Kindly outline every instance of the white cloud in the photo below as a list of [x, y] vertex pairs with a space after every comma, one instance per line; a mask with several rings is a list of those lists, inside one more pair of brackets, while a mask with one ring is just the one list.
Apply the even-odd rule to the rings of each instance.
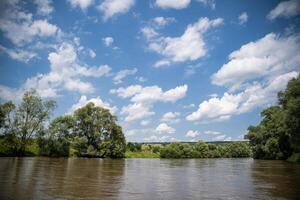
[[186, 134], [185, 136], [188, 137], [194, 138], [200, 134], [198, 131], [189, 130]]
[[71, 5], [73, 8], [80, 7], [82, 11], [83, 10], [84, 11], [94, 3], [94, 0], [68, 0], [68, 1]]
[[52, 5], [52, 0], [34, 0], [34, 2], [37, 6], [37, 14], [44, 16], [49, 16], [54, 10], [53, 6]]
[[213, 11], [215, 9], [216, 5], [215, 0], [197, 0], [197, 1], [202, 3], [206, 6], [209, 6]]
[[114, 41], [115, 40], [111, 37], [104, 37], [106, 38], [102, 38], [102, 40], [106, 47], [107, 46], [108, 47], [112, 45]]
[[132, 104], [127, 105], [129, 106], [124, 106], [121, 111], [122, 116], [123, 115], [126, 115], [125, 120], [127, 122], [135, 121], [136, 120], [143, 119], [147, 117], [151, 116], [155, 114], [155, 112], [151, 111], [150, 112], [150, 107], [151, 106], [140, 103], [136, 103]]
[[170, 65], [171, 63], [178, 62], [193, 61], [198, 59], [206, 55], [207, 51], [206, 43], [203, 38], [205, 32], [207, 32], [210, 28], [219, 26], [223, 23], [223, 19], [219, 18], [212, 20], [207, 19], [209, 18], [200, 18], [196, 23], [188, 25], [187, 29], [185, 31], [181, 36], [177, 37], [159, 37], [154, 40], [151, 40], [148, 46], [149, 50], [153, 51], [163, 56], [163, 58], [157, 62], [154, 66], [159, 67], [166, 65]]
[[223, 135], [219, 135], [213, 138], [213, 140], [220, 141], [221, 139], [221, 141], [225, 140], [226, 136], [225, 134], [221, 134]]
[[122, 98], [132, 98], [129, 100], [133, 103], [127, 106], [123, 107], [121, 114], [126, 115], [125, 121], [129, 122], [145, 118], [155, 114], [155, 113], [150, 110], [152, 108], [152, 104], [159, 101], [162, 102], [175, 102], [185, 96], [188, 88], [186, 84], [163, 92], [161, 88], [157, 86], [143, 87], [139, 85], [132, 85], [126, 88], [121, 88], [109, 90], [111, 94], [115, 94]]
[[178, 112], [168, 112], [166, 113], [162, 116], [162, 117], [160, 121], [165, 122], [173, 123], [177, 123], [181, 120], [176, 117], [180, 116], [180, 113]]
[[24, 93], [25, 92], [19, 89], [16, 89], [12, 88], [2, 85], [0, 85], [0, 95], [1, 99], [5, 100], [9, 100], [16, 101], [20, 100], [22, 96]]
[[290, 0], [288, 1], [283, 1], [278, 4], [273, 10], [271, 10], [267, 16], [267, 17], [269, 20], [273, 20], [277, 18], [284, 17], [284, 18], [288, 18], [299, 15], [300, 13], [300, 1], [298, 0]]
[[165, 17], [159, 16], [161, 17], [155, 17], [153, 20], [154, 24], [160, 27], [166, 26], [167, 25], [171, 23], [176, 21], [175, 18], [171, 17]]
[[195, 104], [191, 103], [193, 104], [184, 105], [183, 108], [186, 109], [194, 108], [195, 106]]
[[137, 68], [132, 68], [134, 69], [127, 69], [121, 70], [118, 72], [116, 74], [113, 78], [114, 83], [117, 84], [122, 83], [124, 78], [125, 78], [130, 75], [134, 75], [137, 71]]
[[37, 38], [43, 38], [57, 35], [60, 30], [56, 25], [50, 23], [44, 19], [33, 20], [33, 15], [22, 10], [22, 8], [18, 5], [18, 1], [12, 1], [10, 2], [8, 1], [3, 4], [4, 9], [1, 11], [3, 12], [0, 19], [0, 29], [5, 37], [9, 39], [12, 43], [18, 46], [21, 46], [32, 41]]
[[155, 85], [153, 86], [143, 87], [139, 85], [132, 85], [126, 88], [120, 88], [111, 90], [110, 93], [115, 94], [116, 94], [120, 97], [124, 98], [128, 98], [131, 97], [131, 102], [148, 104], [149, 103], [153, 103], [158, 101], [167, 102], [176, 102], [176, 101], [185, 97], [188, 87], [187, 85], [178, 86], [172, 89], [163, 92], [161, 88]]
[[142, 86], [138, 85], [132, 85], [126, 88], [120, 87], [122, 88], [115, 89], [111, 89], [110, 92], [112, 94], [117, 94], [119, 97], [126, 98], [130, 97], [138, 93], [142, 90]]
[[157, 86], [153, 86], [147, 87], [142, 88], [140, 92], [134, 95], [131, 99], [132, 102], [151, 103], [158, 101], [167, 102], [176, 102], [176, 101], [185, 97], [188, 87], [187, 85], [183, 85], [181, 86], [177, 86], [176, 88], [168, 90], [164, 92], [163, 92], [161, 88]]
[[149, 120], [142, 120], [140, 123], [141, 126], [146, 126], [150, 124], [152, 122]]
[[157, 133], [161, 134], [165, 133], [172, 134], [176, 132], [176, 130], [165, 123], [162, 123], [158, 125], [155, 130], [156, 130]]
[[91, 58], [95, 58], [96, 56], [95, 50], [94, 52], [92, 49], [89, 49], [89, 55]]
[[105, 21], [114, 16], [118, 14], [123, 14], [129, 11], [130, 8], [135, 4], [135, 0], [104, 0], [101, 4], [97, 6], [97, 9], [101, 12], [103, 13], [103, 18]]
[[27, 79], [23, 85], [18, 89], [10, 89], [20, 91], [18, 94], [22, 94], [22, 92], [31, 88], [35, 88], [42, 97], [52, 97], [57, 96], [59, 91], [66, 90], [73, 91], [81, 93], [91, 93], [95, 90], [92, 84], [88, 82], [80, 80], [80, 77], [100, 77], [108, 75], [111, 69], [108, 65], [102, 65], [98, 67], [92, 67], [82, 64], [78, 58], [76, 48], [70, 43], [63, 42], [60, 46], [56, 47], [55, 51], [48, 54], [48, 58], [50, 65], [50, 72], [45, 74], [39, 74], [33, 77]]
[[87, 99], [87, 97], [83, 95], [84, 96], [81, 96], [78, 102], [73, 105], [69, 111], [69, 113], [72, 113], [79, 108], [80, 108], [86, 105], [86, 104], [91, 102], [95, 104], [95, 106], [97, 106], [105, 108], [109, 110], [112, 114], [116, 114], [117, 110], [118, 110], [116, 106], [112, 106], [108, 103], [103, 101], [99, 96], [95, 98]]
[[175, 9], [182, 9], [188, 7], [189, 3], [190, 5], [191, 0], [156, 0], [155, 3], [156, 6], [164, 9], [172, 8]]
[[222, 66], [211, 78], [214, 84], [228, 87], [229, 91], [224, 93], [222, 97], [213, 97], [200, 103], [198, 109], [186, 117], [186, 120], [207, 122], [210, 121], [220, 121], [228, 119], [233, 115], [237, 115], [251, 111], [255, 108], [267, 106], [276, 102], [277, 93], [285, 88], [288, 81], [299, 74], [300, 50], [300, 35], [282, 36], [278, 36], [273, 33], [271, 33], [256, 41], [243, 45], [240, 49], [233, 52], [229, 55], [230, 61]]
[[300, 58], [299, 51], [300, 53], [300, 36], [293, 35], [288, 37], [282, 37], [278, 36], [273, 33], [271, 33], [256, 41], [243, 45], [240, 49], [233, 52], [229, 55], [230, 61], [222, 66], [212, 77], [212, 83], [218, 85], [228, 86], [233, 90], [238, 88], [243, 85], [246, 81], [254, 80], [263, 77], [273, 75], [271, 76], [276, 76], [293, 70], [299, 68]]
[[247, 22], [248, 20], [248, 14], [245, 12], [244, 12], [240, 14], [238, 18], [239, 22], [239, 24], [243, 24]]
[[38, 56], [37, 55], [37, 54], [33, 52], [20, 49], [10, 49], [5, 47], [1, 45], [0, 46], [0, 51], [2, 51], [6, 53], [9, 57], [15, 60], [27, 63], [32, 59]]
[[70, 79], [65, 79], [64, 81], [64, 85], [65, 89], [69, 90], [70, 91], [76, 91], [74, 92], [79, 91], [81, 93], [90, 93], [94, 92], [94, 87], [92, 86], [93, 85], [87, 82], [84, 82], [78, 79], [74, 79], [68, 78]]
[[154, 135], [149, 136], [151, 137], [147, 137], [143, 139], [144, 141], [149, 142], [164, 142], [177, 140], [174, 138], [169, 137], [171, 136], [161, 136], [161, 137]]
[[150, 27], [143, 27], [141, 30], [141, 31], [146, 38], [149, 39], [150, 39], [157, 36], [159, 34], [155, 31], [156, 30]]
[[218, 98], [216, 97], [204, 101], [199, 105], [198, 110], [192, 113], [186, 117], [187, 120], [192, 121], [210, 121], [212, 120], [221, 121], [229, 119], [232, 115], [236, 115], [250, 111], [255, 108], [265, 106], [275, 102], [277, 95], [277, 93], [285, 88], [288, 81], [292, 78], [296, 77], [299, 73], [294, 71], [284, 74], [278, 76], [274, 79], [266, 83], [255, 83], [249, 86], [242, 92], [235, 94], [224, 93], [223, 97]]
[[141, 77], [138, 77], [134, 78], [140, 82], [142, 82], [142, 83], [147, 81], [147, 79], [143, 77], [139, 76]]
[[204, 131], [204, 134], [211, 135], [219, 135], [223, 133], [216, 131], [206, 130], [208, 131]]

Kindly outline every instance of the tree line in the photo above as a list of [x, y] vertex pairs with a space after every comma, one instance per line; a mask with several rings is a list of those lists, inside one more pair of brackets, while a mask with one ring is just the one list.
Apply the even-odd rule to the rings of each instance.
[[117, 123], [116, 117], [111, 114], [108, 109], [96, 106], [92, 103], [85, 104], [85, 106], [74, 111], [74, 113], [69, 115], [59, 116], [49, 122], [50, 115], [56, 106], [56, 102], [52, 100], [44, 100], [39, 96], [35, 90], [28, 90], [24, 95], [20, 104], [16, 106], [11, 100], [0, 105], [0, 129], [1, 133], [0, 148], [0, 155], [21, 156], [30, 155], [30, 154], [35, 145], [37, 150], [36, 154], [44, 156], [64, 156], [101, 157], [120, 158], [124, 157], [126, 148], [126, 141], [122, 129]]
[[218, 144], [214, 144], [206, 143], [202, 141], [199, 141], [195, 143], [173, 142], [169, 144], [150, 144], [128, 143], [127, 146], [127, 151], [132, 152], [144, 152], [143, 156], [156, 157], [155, 154], [161, 158], [231, 158], [252, 157], [252, 152], [250, 146], [245, 142], [230, 142]]
[[289, 81], [285, 90], [278, 93], [278, 104], [270, 107], [266, 109], [261, 112], [262, 119], [260, 123], [256, 126], [250, 126], [246, 135], [245, 138], [248, 139], [253, 150], [253, 157], [259, 159], [288, 159], [288, 158], [292, 161], [300, 161], [300, 76]]

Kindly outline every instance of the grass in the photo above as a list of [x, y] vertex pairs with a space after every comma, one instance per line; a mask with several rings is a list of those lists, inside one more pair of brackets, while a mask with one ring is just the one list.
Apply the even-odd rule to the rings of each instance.
[[161, 157], [159, 155], [159, 153], [154, 153], [150, 151], [140, 151], [138, 152], [126, 151], [125, 156], [125, 158], [157, 158]]

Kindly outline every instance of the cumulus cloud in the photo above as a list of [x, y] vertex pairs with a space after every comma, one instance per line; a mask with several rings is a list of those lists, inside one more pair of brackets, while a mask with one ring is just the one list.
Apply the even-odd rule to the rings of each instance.
[[155, 17], [153, 20], [154, 24], [157, 26], [162, 27], [167, 25], [171, 23], [176, 21], [175, 18], [171, 17], [165, 17], [159, 16], [161, 17]]
[[5, 53], [11, 58], [18, 61], [27, 63], [32, 59], [38, 56], [37, 55], [37, 54], [33, 52], [20, 49], [10, 49], [5, 47], [1, 45], [0, 46], [0, 53], [1, 51]]
[[[43, 74], [39, 74], [33, 77], [27, 79], [23, 85], [18, 89], [13, 89], [20, 91], [18, 94], [22, 94], [23, 91], [31, 88], [35, 88], [39, 94], [43, 97], [52, 97], [57, 96], [59, 91], [66, 90], [73, 91], [81, 93], [90, 93], [94, 92], [94, 88], [92, 84], [88, 82], [80, 80], [81, 77], [99, 77], [106, 76], [110, 72], [111, 68], [106, 65], [102, 65], [98, 67], [91, 67], [84, 64], [79, 61], [76, 49], [71, 43], [64, 42], [53, 51], [54, 52], [49, 53], [48, 58], [50, 65], [50, 72]], [[0, 94], [5, 93], [7, 88], [1, 88]]]
[[229, 56], [230, 61], [222, 66], [211, 78], [213, 84], [225, 86], [229, 87], [233, 90], [240, 87], [244, 83], [247, 81], [253, 80], [270, 75], [275, 76], [297, 69], [300, 61], [300, 55], [299, 57], [300, 47], [300, 35], [294, 35], [287, 37], [281, 37], [273, 33], [271, 33], [258, 40], [244, 45], [238, 50], [232, 52]]
[[211, 135], [219, 135], [223, 133], [216, 131], [206, 130], [208, 131], [204, 131], [204, 134]]
[[149, 120], [142, 120], [140, 123], [141, 126], [146, 126], [150, 124], [152, 122]]
[[148, 39], [150, 39], [156, 37], [158, 34], [154, 28], [150, 27], [145, 27], [141, 28], [141, 31], [144, 36]]
[[168, 112], [166, 113], [162, 116], [162, 117], [160, 121], [165, 122], [173, 123], [177, 123], [181, 120], [180, 119], [176, 118], [180, 116], [180, 113], [178, 112]]
[[94, 52], [92, 49], [89, 49], [89, 55], [91, 58], [95, 58], [96, 56], [95, 50]]
[[190, 5], [191, 0], [156, 0], [155, 3], [156, 6], [164, 9], [172, 8], [173, 9], [182, 9], [188, 7], [189, 3]]
[[156, 113], [150, 110], [151, 106], [149, 105], [144, 104], [140, 103], [134, 103], [126, 106], [122, 107], [121, 113], [119, 114], [126, 115], [125, 120], [127, 122], [135, 121], [136, 120], [143, 119], [147, 117], [151, 116], [155, 114]]
[[108, 47], [112, 45], [114, 41], [115, 40], [111, 37], [104, 37], [106, 38], [102, 38], [102, 40], [106, 47], [107, 46]]
[[169, 135], [165, 135], [160, 137], [155, 135], [151, 135], [150, 137], [147, 137], [143, 139], [145, 142], [163, 142], [174, 141], [178, 140], [176, 138], [168, 136]]
[[121, 70], [118, 72], [116, 74], [113, 78], [113, 80], [115, 84], [119, 84], [123, 82], [123, 79], [127, 77], [128, 76], [136, 74], [137, 70], [137, 68], [132, 68], [134, 69], [127, 69]]
[[195, 104], [191, 103], [193, 104], [184, 105], [183, 108], [186, 109], [194, 108], [195, 106]]
[[221, 141], [225, 140], [226, 136], [225, 134], [221, 134], [223, 135], [219, 135], [213, 138], [213, 140], [217, 140], [217, 141], [221, 140]]
[[87, 104], [91, 102], [95, 104], [95, 106], [99, 106], [108, 109], [112, 114], [116, 114], [117, 110], [118, 110], [116, 106], [112, 106], [108, 103], [103, 101], [99, 96], [95, 98], [88, 99], [85, 95], [81, 96], [78, 102], [72, 105], [72, 106], [69, 111], [69, 113], [72, 113], [79, 108], [83, 107]]
[[101, 4], [97, 6], [97, 9], [101, 12], [103, 13], [103, 18], [105, 21], [119, 14], [123, 14], [129, 11], [131, 7], [133, 7], [135, 3], [135, 0], [104, 0]]
[[239, 24], [243, 24], [247, 22], [248, 20], [248, 14], [245, 12], [244, 12], [240, 14], [238, 18], [239, 22]]
[[52, 5], [52, 0], [34, 0], [34, 2], [37, 6], [37, 14], [43, 16], [49, 16], [54, 10], [53, 6]]
[[284, 18], [288, 18], [299, 15], [300, 13], [300, 1], [298, 0], [290, 0], [288, 1], [283, 1], [278, 4], [275, 8], [271, 10], [267, 16], [268, 19], [270, 20], [274, 20], [277, 18], [283, 17]]
[[168, 134], [172, 134], [176, 132], [176, 130], [165, 123], [162, 123], [158, 125], [155, 130], [156, 130], [157, 133], [162, 134], [166, 133]]
[[73, 8], [79, 7], [80, 8], [84, 11], [94, 3], [94, 0], [68, 0], [68, 1]]
[[200, 134], [198, 131], [189, 130], [186, 134], [185, 136], [188, 137], [194, 138]]
[[232, 115], [236, 115], [250, 111], [255, 108], [265, 106], [275, 102], [277, 95], [277, 93], [285, 88], [288, 81], [294, 77], [298, 76], [299, 72], [291, 72], [280, 75], [273, 80], [266, 83], [255, 83], [249, 86], [243, 91], [239, 93], [235, 94], [230, 94], [226, 92], [221, 98], [215, 97], [208, 100], [203, 101], [199, 106], [197, 111], [193, 112], [185, 118], [190, 121], [221, 121], [229, 119]]
[[200, 103], [198, 109], [185, 118], [190, 121], [199, 121], [203, 122], [212, 121], [220, 121], [228, 119], [232, 116], [248, 112], [255, 108], [262, 107], [275, 103], [278, 92], [284, 89], [289, 80], [299, 75], [300, 49], [300, 35], [281, 36], [271, 33], [258, 40], [244, 45], [238, 50], [232, 52], [229, 56], [230, 61], [222, 66], [211, 78], [213, 84], [227, 87], [229, 90], [219, 97], [215, 96]]
[[210, 29], [218, 26], [223, 23], [223, 19], [219, 18], [212, 20], [207, 19], [209, 18], [200, 18], [196, 23], [188, 25], [185, 31], [181, 36], [177, 37], [159, 37], [155, 39], [150, 40], [148, 47], [150, 51], [154, 51], [164, 57], [155, 63], [154, 67], [161, 67], [166, 65], [170, 65], [172, 63], [189, 61], [193, 61], [198, 59], [206, 55], [207, 51], [206, 44], [204, 40], [204, 34]]
[[44, 38], [54, 36], [59, 32], [59, 28], [55, 25], [50, 23], [46, 19], [42, 19], [34, 20], [32, 14], [25, 11], [18, 5], [18, 1], [5, 1], [2, 5], [4, 9], [0, 10], [2, 11], [0, 21], [0, 29], [3, 33], [4, 37], [8, 39], [14, 44], [18, 46], [24, 46], [22, 45], [32, 42], [36, 38]]
[[150, 110], [152, 108], [152, 104], [156, 102], [174, 102], [185, 97], [188, 87], [187, 85], [178, 86], [172, 89], [168, 90], [164, 92], [161, 88], [157, 86], [153, 86], [143, 87], [139, 85], [132, 85], [125, 88], [121, 87], [117, 89], [110, 90], [110, 94], [115, 94], [122, 98], [129, 98], [132, 103], [127, 106], [123, 107], [121, 114], [128, 115], [124, 118], [127, 122], [145, 118], [155, 114], [155, 113]]
[[[191, 2], [191, 0], [156, 0], [155, 3], [156, 6], [163, 9], [183, 9], [188, 7]], [[201, 3], [205, 6], [207, 6], [211, 8], [211, 9], [215, 9], [216, 5], [215, 0], [196, 0], [196, 1]]]
[[115, 94], [123, 98], [127, 98], [131, 97], [131, 102], [140, 103], [145, 103], [143, 104], [158, 102], [156, 101], [167, 102], [176, 102], [176, 101], [185, 97], [188, 87], [187, 85], [182, 85], [166, 91], [165, 92], [159, 87], [155, 85], [156, 86], [151, 86], [143, 87], [139, 85], [133, 85], [126, 88], [120, 88], [111, 90], [110, 93]]
[[123, 98], [127, 98], [133, 96], [138, 93], [142, 90], [142, 86], [140, 85], [132, 85], [125, 88], [121, 87], [117, 89], [111, 89], [110, 92], [112, 94], [117, 94], [119, 97]]
[[197, 0], [197, 1], [202, 3], [204, 6], [208, 6], [209, 7], [213, 10], [215, 9], [216, 5], [215, 0]]

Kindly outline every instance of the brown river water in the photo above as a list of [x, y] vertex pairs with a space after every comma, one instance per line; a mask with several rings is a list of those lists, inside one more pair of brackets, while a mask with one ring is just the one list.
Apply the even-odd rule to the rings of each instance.
[[147, 199], [151, 200], [162, 199], [179, 200], [192, 199], [300, 199], [300, 164], [293, 164], [283, 161], [270, 161], [247, 159], [128, 159], [118, 160], [71, 158], [50, 158], [36, 157], [34, 158], [0, 158], [0, 199], [70, 199], [135, 199], [140, 200]]

